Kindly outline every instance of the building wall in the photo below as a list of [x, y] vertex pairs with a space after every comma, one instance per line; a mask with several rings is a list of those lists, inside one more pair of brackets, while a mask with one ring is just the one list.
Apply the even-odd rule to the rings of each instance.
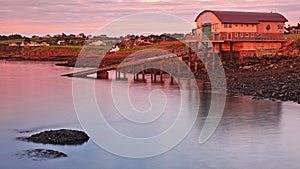
[[[282, 45], [282, 43], [280, 42], [237, 42], [233, 43], [233, 52], [235, 53], [235, 57], [248, 57], [255, 56], [259, 57], [266, 56], [275, 56], [275, 55]], [[229, 53], [230, 49], [230, 42], [226, 42], [222, 43], [222, 52]], [[214, 48], [215, 52], [220, 53], [219, 44], [220, 43], [214, 43]]]
[[[220, 32], [257, 32], [257, 25], [255, 24], [236, 24], [228, 23], [226, 24], [222, 24], [222, 29], [220, 29]], [[231, 28], [229, 27], [231, 24]]]
[[[197, 29], [197, 33], [198, 37], [202, 37], [202, 25], [208, 23], [212, 24], [211, 25], [211, 30], [212, 36], [208, 38], [210, 38], [216, 40], [272, 40], [277, 40], [284, 39], [284, 22], [261, 22], [258, 24], [245, 24], [237, 23], [239, 24], [231, 23], [221, 23], [221, 22], [214, 13], [210, 12], [204, 12], [204, 13], [200, 15], [196, 21]], [[266, 29], [268, 25], [269, 29]]]
[[221, 21], [211, 12], [207, 12], [203, 13], [201, 16], [200, 15], [196, 21], [196, 24], [198, 29], [202, 27], [202, 24], [206, 23], [217, 24], [215, 25], [219, 24], [220, 25], [219, 28], [221, 25]]
[[[284, 31], [284, 23], [282, 22], [260, 22], [258, 25], [258, 27], [257, 32], [260, 33], [282, 33], [283, 35]], [[267, 28], [266, 30], [266, 28], [268, 24], [270, 27], [269, 31]], [[280, 24], [282, 29], [278, 29], [278, 27]]]
[[[260, 57], [265, 56], [275, 56], [277, 52], [281, 47], [284, 40], [284, 22], [262, 22], [255, 24], [245, 24], [237, 23], [239, 24], [231, 23], [222, 23], [213, 12], [204, 12], [198, 17], [196, 21], [197, 29], [197, 33], [198, 37], [202, 37], [202, 25], [209, 23], [211, 24], [211, 40], [223, 40], [222, 45], [222, 51], [225, 55], [223, 56], [228, 56], [230, 49], [230, 42], [228, 41], [233, 41], [233, 52], [235, 57], [247, 57], [256, 56]], [[213, 41], [214, 50], [218, 53], [220, 52], [219, 43]], [[267, 30], [267, 26], [269, 27]]]
[[[202, 37], [202, 27], [203, 29], [202, 25], [205, 24], [210, 23], [211, 25], [211, 31], [213, 35], [216, 32], [220, 32], [222, 25], [220, 20], [211, 12], [206, 12], [204, 13], [200, 16], [198, 18], [196, 21], [197, 31], [197, 35], [198, 37]], [[211, 38], [210, 36], [209, 38]]]

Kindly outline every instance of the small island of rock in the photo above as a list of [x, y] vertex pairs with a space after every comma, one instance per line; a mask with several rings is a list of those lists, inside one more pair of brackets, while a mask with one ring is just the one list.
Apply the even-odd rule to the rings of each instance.
[[35, 149], [31, 150], [25, 150], [15, 154], [17, 158], [22, 159], [30, 159], [34, 161], [42, 161], [52, 159], [67, 157], [67, 155], [65, 153], [53, 150], [45, 149]]
[[75, 145], [82, 144], [89, 140], [89, 136], [84, 132], [83, 131], [69, 130], [65, 129], [61, 129], [59, 130], [52, 130], [46, 131], [36, 134], [33, 135], [29, 137], [24, 138], [20, 138], [20, 140], [32, 142], [37, 143], [49, 144], [62, 145]]

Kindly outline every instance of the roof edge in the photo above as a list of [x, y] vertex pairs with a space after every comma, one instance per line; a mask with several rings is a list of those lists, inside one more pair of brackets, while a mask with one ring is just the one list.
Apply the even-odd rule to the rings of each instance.
[[[206, 10], [202, 11], [200, 14], [196, 15], [198, 16], [196, 17], [194, 22], [198, 22], [197, 21], [200, 16], [201, 15], [206, 12], [211, 12], [212, 13], [222, 22], [220, 18], [219, 17], [215, 12], [222, 12], [222, 11], [212, 10]], [[279, 13], [275, 13], [279, 15], [283, 18], [284, 21], [285, 19], [285, 22], [288, 22], [288, 19], [286, 17]], [[266, 13], [264, 12], [243, 12], [245, 13]], [[243, 11], [224, 11], [225, 12], [241, 12]]]

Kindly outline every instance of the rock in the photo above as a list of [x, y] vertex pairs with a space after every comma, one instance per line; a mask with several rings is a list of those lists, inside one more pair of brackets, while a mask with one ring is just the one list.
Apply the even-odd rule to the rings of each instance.
[[64, 153], [58, 151], [46, 149], [35, 149], [31, 150], [25, 150], [15, 154], [16, 157], [20, 159], [30, 159], [34, 161], [42, 161], [52, 159], [67, 157], [68, 156]]
[[252, 66], [244, 66], [243, 69], [247, 70], [252, 68]]
[[263, 91], [261, 90], [257, 90], [256, 94], [257, 93], [260, 97], [261, 96], [263, 95]]
[[19, 140], [32, 142], [39, 143], [47, 144], [64, 145], [73, 145], [82, 144], [85, 142], [89, 140], [89, 136], [85, 133], [81, 131], [63, 129], [59, 130], [55, 130], [45, 131], [31, 136], [26, 138], [18, 138]]

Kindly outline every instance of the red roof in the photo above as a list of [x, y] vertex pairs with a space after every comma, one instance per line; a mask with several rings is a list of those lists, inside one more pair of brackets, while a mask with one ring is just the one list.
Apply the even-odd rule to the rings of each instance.
[[228, 11], [221, 11], [205, 10], [199, 14], [195, 20], [196, 22], [199, 17], [202, 14], [206, 12], [210, 12], [214, 13], [219, 20], [223, 23], [258, 23], [261, 21], [281, 22], [287, 22], [288, 20], [282, 15], [278, 13], [272, 13], [252, 12], [248, 12]]

